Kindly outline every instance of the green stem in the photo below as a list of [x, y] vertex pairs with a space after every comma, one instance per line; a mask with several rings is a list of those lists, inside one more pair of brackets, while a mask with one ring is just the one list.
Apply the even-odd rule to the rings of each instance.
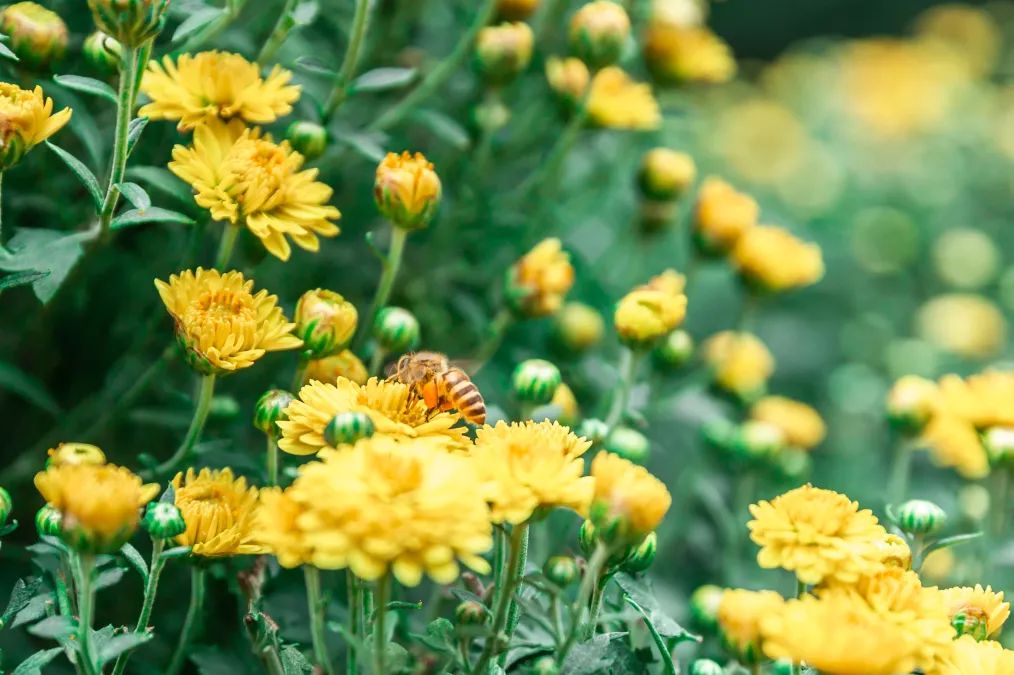
[[[512, 589], [518, 588], [522, 582], [529, 552], [530, 534], [530, 528], [528, 523], [516, 526], [514, 530], [524, 530], [519, 535], [516, 531], [512, 534], [517, 536], [518, 555], [519, 559], [514, 577], [511, 582]], [[513, 589], [510, 594], [506, 628], [506, 637], [505, 644], [509, 645], [520, 620], [520, 607]], [[506, 649], [498, 657], [498, 664], [504, 669], [506, 661]], [[516, 541], [512, 537], [512, 544]]]
[[560, 596], [559, 592], [554, 591], [551, 597], [550, 604], [550, 611], [553, 624], [553, 628], [554, 646], [559, 648], [564, 640], [564, 632], [562, 612], [562, 605], [560, 601]]
[[588, 622], [585, 631], [585, 637], [590, 638], [596, 633], [598, 618], [600, 614], [605, 590], [608, 584], [608, 576], [604, 576], [595, 583], [590, 602]]
[[285, 0], [282, 11], [271, 33], [262, 48], [256, 60], [258, 64], [263, 65], [273, 60], [278, 51], [284, 43], [295, 24], [293, 12], [297, 4], [297, 0]]
[[238, 223], [230, 223], [225, 226], [220, 243], [218, 251], [216, 255], [214, 267], [220, 271], [225, 271], [228, 265], [235, 247], [241, 227]]
[[347, 98], [350, 83], [355, 75], [357, 64], [368, 24], [370, 0], [356, 0], [355, 11], [348, 42], [341, 67], [335, 78], [331, 92], [324, 107], [323, 116], [325, 123], [329, 120], [343, 104]]
[[[801, 599], [807, 592], [807, 584], [801, 581], [797, 577], [796, 584], [796, 598]], [[800, 661], [793, 661], [791, 672], [792, 675], [802, 675], [802, 666]]]
[[205, 595], [206, 569], [196, 563], [191, 569], [191, 590], [190, 601], [183, 627], [169, 665], [163, 675], [177, 675], [182, 669], [190, 650], [190, 645], [197, 635], [199, 630]]
[[610, 409], [605, 420], [605, 424], [608, 430], [607, 435], [612, 432], [621, 421], [626, 411], [631, 390], [635, 381], [640, 354], [629, 348], [625, 347], [621, 353], [619, 366], [620, 380], [613, 397]]
[[154, 475], [164, 475], [176, 469], [177, 466], [189, 459], [202, 434], [212, 403], [216, 375], [202, 375], [200, 382], [200, 386], [194, 413], [191, 424], [183, 441], [173, 456], [154, 469]]
[[514, 315], [508, 308], [502, 308], [489, 326], [486, 337], [480, 346], [474, 360], [473, 375], [479, 371], [498, 351], [507, 330], [514, 321]]
[[579, 635], [583, 635], [585, 631], [585, 615], [591, 597], [611, 553], [610, 549], [603, 543], [599, 542], [590, 560], [574, 603], [571, 608], [572, 622], [567, 638], [559, 651], [556, 659], [558, 663], [563, 663]]
[[549, 153], [543, 166], [532, 178], [525, 188], [540, 188], [544, 201], [553, 195], [560, 181], [563, 164], [573, 147], [588, 118], [588, 102], [592, 88], [591, 81], [596, 75], [592, 73], [585, 93], [571, 118]]
[[101, 675], [101, 670], [98, 665], [96, 655], [93, 650], [92, 641], [92, 627], [94, 612], [94, 595], [93, 580], [95, 565], [95, 558], [93, 554], [82, 553], [77, 555], [77, 577], [76, 582], [79, 596], [78, 603], [78, 616], [77, 639], [80, 645], [80, 664], [86, 675]]
[[100, 212], [99, 235], [102, 240], [107, 240], [110, 234], [110, 227], [119, 199], [120, 194], [117, 185], [123, 181], [126, 167], [128, 151], [128, 133], [132, 115], [132, 106], [135, 99], [134, 88], [137, 79], [136, 75], [138, 55], [138, 49], [124, 47], [117, 99], [117, 113], [112, 160], [107, 188]]
[[562, 20], [564, 11], [569, 3], [567, 0], [548, 0], [543, 3], [543, 8], [538, 17], [536, 17], [534, 32], [535, 39], [534, 41], [536, 45], [543, 46], [547, 31], [563, 24]]
[[372, 329], [377, 315], [381, 309], [385, 307], [388, 301], [401, 264], [405, 244], [408, 234], [408, 229], [392, 226], [390, 247], [387, 257], [384, 261], [381, 277], [365, 323], [362, 324], [358, 333], [352, 351], [358, 351]]
[[318, 665], [326, 675], [334, 675], [334, 670], [327, 652], [325, 617], [326, 602], [321, 591], [320, 571], [312, 565], [304, 565], [304, 571], [308, 609], [310, 614], [312, 642], [315, 659]]
[[373, 638], [373, 658], [374, 668], [373, 675], [387, 675], [386, 660], [386, 643], [387, 639], [386, 626], [387, 605], [389, 599], [391, 580], [389, 572], [383, 576], [377, 581], [375, 595], [375, 615], [372, 632]]
[[[161, 556], [164, 546], [164, 539], [154, 537], [152, 550], [150, 568], [145, 590], [142, 607], [134, 630], [134, 634], [143, 634], [147, 631], [157, 591], [159, 580], [165, 561]], [[113, 670], [113, 675], [119, 675], [123, 673], [132, 651], [128, 650], [118, 657]]]
[[901, 504], [905, 499], [908, 487], [913, 451], [912, 445], [903, 439], [896, 444], [894, 459], [890, 474], [888, 494], [888, 503], [895, 506]]
[[355, 644], [361, 639], [362, 630], [360, 622], [360, 618], [362, 600], [361, 585], [351, 570], [346, 570], [346, 579], [348, 603], [348, 629], [349, 635], [352, 639], [347, 646], [346, 661], [346, 675], [358, 675], [358, 654]]
[[496, 0], [481, 0], [475, 19], [446, 58], [427, 74], [425, 78], [404, 98], [369, 125], [369, 130], [384, 130], [399, 123], [417, 106], [432, 95], [439, 88], [446, 83], [462, 64], [470, 52], [478, 34], [493, 18], [496, 7]]
[[142, 44], [138, 52], [136, 63], [130, 108], [132, 110], [136, 109], [137, 99], [144, 74], [151, 56], [152, 49], [155, 38], [153, 37]]
[[0, 247], [6, 254], [6, 245], [10, 238], [9, 234], [5, 227], [2, 215], [2, 188], [4, 172], [0, 170]]
[[299, 359], [290, 387], [291, 392], [298, 395], [299, 392], [303, 385], [311, 360], [305, 352], [299, 354]]
[[271, 434], [267, 435], [266, 458], [266, 467], [269, 487], [278, 485], [278, 448], [276, 439]]
[[227, 0], [225, 11], [217, 18], [192, 35], [182, 46], [176, 49], [173, 53], [193, 53], [200, 51], [200, 47], [220, 34], [236, 19], [242, 10], [247, 0]]
[[379, 375], [387, 352], [381, 347], [377, 345], [371, 357], [368, 373], [372, 376], [375, 375]]
[[523, 555], [527, 549], [528, 523], [515, 525], [510, 536], [506, 570], [502, 578], [503, 587], [497, 591], [497, 601], [494, 613], [491, 634], [486, 638], [481, 656], [472, 670], [473, 675], [485, 675], [490, 660], [500, 652], [500, 637], [507, 625], [511, 605], [515, 602], [514, 598], [515, 590], [523, 573]]

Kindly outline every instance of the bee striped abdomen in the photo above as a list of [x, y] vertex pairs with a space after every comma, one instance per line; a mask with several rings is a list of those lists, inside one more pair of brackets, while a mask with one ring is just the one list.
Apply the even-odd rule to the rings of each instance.
[[486, 408], [483, 397], [476, 386], [462, 370], [456, 368], [452, 368], [442, 374], [445, 397], [452, 407], [456, 408], [465, 420], [476, 425], [484, 424], [486, 417]]

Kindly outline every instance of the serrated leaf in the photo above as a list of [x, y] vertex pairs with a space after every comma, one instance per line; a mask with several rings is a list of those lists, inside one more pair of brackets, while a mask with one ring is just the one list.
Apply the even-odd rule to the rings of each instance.
[[48, 272], [40, 272], [32, 270], [20, 272], [7, 275], [0, 279], [0, 291], [31, 284], [43, 278], [49, 274]]
[[438, 618], [431, 622], [427, 626], [425, 635], [414, 634], [413, 637], [434, 651], [441, 653], [453, 653], [456, 648], [454, 644], [454, 635], [455, 629], [453, 623], [444, 618]]
[[0, 54], [4, 57], [8, 58], [16, 62], [20, 61], [19, 57], [8, 47], [2, 42], [0, 42]]
[[118, 583], [124, 575], [124, 570], [118, 567], [102, 571], [94, 581], [94, 589], [99, 590], [110, 587]]
[[151, 199], [146, 190], [138, 184], [130, 182], [125, 182], [121, 183], [117, 183], [116, 187], [124, 198], [137, 209], [142, 210], [147, 209], [151, 207]]
[[53, 639], [59, 640], [68, 637], [74, 632], [75, 626], [73, 620], [69, 617], [61, 615], [55, 615], [44, 619], [34, 624], [27, 629], [29, 633], [38, 637]]
[[111, 222], [110, 227], [113, 231], [143, 224], [154, 223], [174, 223], [188, 225], [194, 225], [195, 221], [185, 214], [157, 207], [129, 210], [119, 215]]
[[127, 176], [133, 179], [138, 180], [148, 185], [149, 189], [154, 189], [168, 196], [175, 198], [183, 204], [190, 206], [195, 205], [194, 197], [190, 188], [164, 167], [146, 166], [128, 167]]
[[0, 258], [0, 269], [8, 271], [34, 270], [48, 273], [32, 283], [33, 290], [41, 302], [47, 303], [54, 295], [82, 254], [84, 243], [94, 238], [94, 233], [90, 231], [69, 234], [65, 232], [40, 228], [18, 229], [14, 237], [8, 244], [9, 256]]
[[120, 552], [133, 569], [138, 573], [147, 585], [149, 571], [147, 564], [143, 557], [132, 544], [127, 543], [122, 547]]
[[148, 632], [142, 632], [138, 633], [129, 633], [115, 636], [110, 639], [99, 649], [98, 656], [100, 664], [105, 664], [117, 658], [120, 654], [136, 648], [152, 639], [153, 634]]
[[12, 364], [0, 360], [0, 388], [12, 392], [53, 415], [58, 415], [61, 411], [61, 407], [51, 394], [47, 390], [43, 382]]
[[27, 606], [43, 584], [41, 577], [29, 577], [27, 582], [23, 579], [18, 579], [13, 588], [7, 605], [0, 617], [0, 627], [7, 624], [11, 618]]
[[281, 647], [280, 654], [284, 675], [302, 675], [303, 673], [312, 672], [313, 667], [300, 650], [290, 645]]
[[663, 666], [663, 672], [667, 675], [677, 675], [677, 671], [675, 666], [669, 646], [654, 625], [651, 617], [646, 610], [628, 595], [624, 593], [624, 601], [638, 612], [642, 617], [662, 658]]
[[388, 91], [402, 88], [412, 83], [418, 75], [417, 69], [413, 68], [382, 67], [367, 71], [354, 80], [350, 87], [350, 92], [362, 93]]
[[213, 21], [226, 14], [226, 10], [221, 8], [209, 7], [205, 7], [194, 12], [178, 26], [172, 36], [171, 41], [174, 44], [178, 43], [195, 33]]
[[609, 673], [615, 675], [626, 673], [639, 672], [626, 667], [625, 659], [634, 657], [626, 643], [627, 632], [615, 632], [597, 635], [588, 641], [578, 644], [572, 648], [561, 667], [561, 674], [566, 675], [587, 675], [593, 673]]
[[104, 198], [101, 188], [97, 179], [91, 170], [82, 162], [68, 152], [57, 146], [47, 141], [46, 145], [61, 158], [64, 162], [75, 174], [87, 189], [92, 198], [96, 211], [101, 209]]
[[662, 637], [682, 641], [693, 640], [700, 641], [699, 637], [689, 632], [667, 614], [660, 606], [655, 593], [648, 580], [637, 580], [625, 574], [618, 574], [613, 578], [626, 595], [630, 597], [644, 612], [647, 620], [652, 624]]
[[131, 155], [144, 130], [150, 121], [148, 117], [139, 117], [131, 120], [128, 127], [127, 148], [127, 153], [128, 157]]
[[414, 118], [429, 129], [432, 133], [458, 150], [467, 150], [471, 144], [471, 138], [463, 126], [446, 114], [432, 110], [421, 110], [414, 113]]
[[55, 82], [69, 89], [80, 92], [100, 97], [117, 104], [117, 95], [114, 89], [109, 85], [104, 82], [93, 78], [75, 75], [56, 75], [52, 78]]
[[49, 606], [56, 601], [53, 593], [47, 593], [33, 597], [23, 609], [18, 612], [11, 624], [11, 628], [15, 628], [31, 622], [35, 621], [45, 615]]
[[61, 646], [36, 652], [23, 661], [13, 670], [11, 675], [40, 675], [42, 667], [48, 664], [59, 654], [64, 650]]

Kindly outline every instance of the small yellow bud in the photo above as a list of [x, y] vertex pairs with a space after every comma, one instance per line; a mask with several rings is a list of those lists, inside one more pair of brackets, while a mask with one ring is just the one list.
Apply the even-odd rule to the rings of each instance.
[[618, 305], [614, 315], [614, 322], [621, 340], [633, 348], [648, 348], [678, 327], [686, 316], [687, 298], [684, 292], [685, 278], [673, 270], [668, 270], [662, 274], [655, 277], [647, 284], [636, 288], [625, 296]]
[[497, 13], [502, 18], [509, 21], [520, 21], [526, 19], [536, 12], [540, 5], [541, 0], [498, 0], [497, 5]]
[[904, 376], [895, 382], [888, 394], [886, 404], [888, 418], [893, 425], [905, 432], [914, 433], [920, 432], [929, 419], [939, 392], [937, 384], [930, 380], [916, 376]]
[[696, 177], [696, 166], [692, 157], [685, 153], [665, 148], [653, 148], [643, 157], [638, 177], [638, 182], [643, 194], [650, 199], [664, 201], [677, 199], [689, 189]]
[[575, 106], [583, 99], [591, 81], [591, 77], [588, 67], [579, 59], [570, 57], [565, 59], [551, 58], [547, 61], [546, 70], [547, 79], [551, 87], [568, 106]]
[[106, 463], [106, 457], [101, 449], [94, 445], [83, 443], [70, 442], [60, 444], [48, 451], [47, 467], [51, 466], [74, 465], [79, 464], [100, 465]]
[[323, 359], [311, 360], [307, 370], [304, 383], [314, 379], [325, 383], [334, 384], [340, 376], [361, 385], [365, 384], [368, 378], [368, 373], [364, 364], [351, 350], [347, 349], [337, 354]]
[[88, 0], [88, 5], [92, 12], [94, 20], [98, 28], [116, 39], [126, 47], [137, 47], [160, 32], [164, 23], [164, 16], [171, 0]]
[[356, 331], [358, 316], [356, 308], [341, 295], [332, 291], [321, 289], [316, 289], [304, 293], [297, 304], [294, 320], [296, 324], [294, 334], [304, 341], [303, 347], [311, 359], [319, 359], [334, 355], [344, 350]]
[[434, 215], [441, 200], [442, 190], [441, 182], [432, 165], [421, 152], [412, 154], [406, 151], [401, 154], [389, 153], [377, 168], [374, 192], [375, 200], [381, 213], [397, 227], [409, 230], [420, 229], [426, 227]]
[[601, 340], [605, 329], [605, 323], [600, 313], [588, 305], [578, 302], [568, 302], [555, 317], [555, 336], [563, 347], [574, 352], [584, 352], [598, 344]]
[[694, 222], [695, 234], [695, 242], [704, 253], [711, 254], [722, 253], [731, 249], [745, 232], [756, 225], [759, 214], [759, 208], [755, 200], [749, 196], [736, 190], [726, 182], [710, 176], [703, 183], [698, 193]]
[[18, 2], [4, 8], [0, 17], [0, 31], [10, 37], [9, 46], [19, 58], [20, 62], [30, 68], [42, 70], [62, 58], [66, 51], [68, 40], [68, 28], [59, 15], [34, 2]]
[[548, 238], [539, 243], [508, 270], [505, 290], [508, 304], [517, 313], [528, 318], [536, 318], [555, 314], [560, 308], [574, 281], [574, 271], [567, 253], [563, 251], [561, 241], [556, 238]]
[[509, 82], [526, 69], [531, 60], [534, 40], [533, 32], [527, 24], [519, 22], [486, 27], [481, 30], [477, 38], [476, 49], [477, 63], [482, 74], [494, 85], [500, 85]]
[[753, 334], [729, 331], [723, 331], [711, 337], [704, 343], [702, 351], [705, 360], [714, 372], [714, 382], [719, 389], [729, 392], [745, 400], [751, 400], [763, 395], [768, 379], [774, 371], [774, 358], [762, 341]]
[[768, 226], [757, 226], [748, 229], [738, 240], [732, 252], [732, 261], [746, 283], [767, 292], [779, 292], [812, 285], [824, 276], [824, 265], [819, 245], [802, 241], [783, 228]]
[[578, 58], [595, 68], [600, 68], [614, 64], [619, 60], [631, 30], [630, 19], [623, 7], [608, 0], [596, 0], [581, 7], [572, 18], [569, 36], [571, 49]]
[[644, 37], [644, 56], [646, 64], [655, 78], [667, 82], [685, 82], [709, 84], [726, 82], [736, 74], [736, 63], [728, 44], [705, 26], [680, 26], [667, 21], [651, 20]]

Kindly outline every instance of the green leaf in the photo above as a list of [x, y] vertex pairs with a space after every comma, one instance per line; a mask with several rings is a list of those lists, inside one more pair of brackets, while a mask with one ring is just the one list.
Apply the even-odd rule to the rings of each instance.
[[191, 553], [191, 547], [187, 546], [178, 546], [165, 551], [160, 555], [161, 559], [165, 560], [187, 556]]
[[116, 567], [111, 569], [105, 570], [100, 573], [94, 583], [94, 590], [99, 590], [110, 587], [118, 583], [124, 575], [125, 571], [121, 568]]
[[32, 270], [48, 273], [31, 284], [36, 295], [43, 303], [48, 302], [54, 295], [82, 254], [84, 243], [94, 238], [94, 232], [88, 231], [69, 234], [65, 232], [40, 228], [18, 229], [13, 239], [7, 244], [12, 255], [0, 258], [0, 269], [8, 271]]
[[13, 617], [28, 605], [42, 585], [42, 579], [39, 577], [29, 577], [27, 580], [23, 579], [18, 579], [13, 588], [7, 605], [0, 617], [0, 627], [5, 626], [9, 621]]
[[338, 73], [313, 57], [301, 56], [294, 61], [293, 68], [296, 70], [305, 73], [330, 78], [334, 78]]
[[105, 664], [115, 659], [121, 654], [136, 648], [152, 639], [153, 634], [148, 632], [143, 632], [139, 633], [129, 633], [115, 636], [110, 639], [99, 650], [98, 657], [100, 664]]
[[305, 673], [313, 671], [313, 667], [300, 650], [290, 645], [286, 645], [281, 648], [280, 653], [280, 657], [282, 664], [284, 675], [301, 675]]
[[426, 626], [426, 635], [413, 634], [414, 638], [437, 653], [454, 653], [456, 648], [454, 642], [455, 627], [447, 618], [438, 618], [431, 622]]
[[116, 187], [127, 201], [131, 203], [136, 209], [142, 210], [150, 208], [152, 203], [150, 197], [145, 189], [135, 183], [127, 182], [117, 183]]
[[637, 580], [625, 574], [618, 574], [613, 578], [627, 596], [637, 604], [645, 613], [646, 618], [664, 638], [682, 641], [700, 641], [700, 637], [689, 632], [667, 614], [659, 604], [654, 590], [648, 580]]
[[954, 535], [940, 539], [926, 546], [922, 552], [920, 557], [924, 560], [931, 553], [937, 550], [947, 548], [980, 538], [984, 533], [980, 531], [978, 532]]
[[179, 25], [173, 34], [171, 40], [172, 44], [177, 44], [185, 39], [226, 14], [226, 10], [221, 8], [210, 7], [206, 7], [196, 11], [192, 14]]
[[49, 663], [59, 654], [64, 650], [61, 646], [48, 649], [36, 652], [23, 661], [12, 671], [11, 675], [41, 675], [41, 668]]
[[92, 78], [75, 75], [56, 75], [52, 78], [55, 82], [69, 89], [103, 98], [117, 104], [117, 95], [113, 88], [104, 82]]
[[133, 118], [129, 124], [127, 142], [127, 153], [128, 157], [131, 155], [144, 130], [147, 126], [150, 120], [146, 117]]
[[25, 285], [31, 284], [47, 276], [49, 272], [40, 272], [32, 270], [25, 270], [27, 271], [18, 272], [4, 276], [0, 281], [0, 291]]
[[372, 163], [379, 163], [385, 157], [386, 152], [375, 136], [362, 133], [338, 133], [335, 138], [347, 144], [354, 150]]
[[446, 114], [432, 110], [419, 110], [413, 115], [415, 119], [428, 128], [439, 139], [446, 142], [458, 150], [467, 150], [471, 144], [471, 138], [463, 126]]
[[128, 167], [127, 176], [147, 184], [149, 188], [157, 190], [163, 194], [174, 198], [187, 206], [195, 206], [194, 196], [190, 188], [164, 167], [146, 166]]
[[73, 633], [75, 626], [73, 620], [69, 617], [61, 615], [55, 615], [44, 619], [33, 625], [27, 629], [29, 633], [38, 637], [53, 639], [62, 639], [68, 637]]
[[0, 388], [14, 393], [38, 407], [54, 415], [60, 414], [62, 408], [45, 387], [44, 383], [12, 364], [0, 360]]
[[674, 664], [670, 650], [665, 640], [659, 633], [647, 611], [628, 595], [624, 593], [624, 601], [638, 612], [642, 617], [662, 658], [663, 664], [663, 672], [667, 675], [677, 675], [677, 670]]
[[624, 632], [615, 632], [597, 635], [590, 640], [576, 645], [570, 652], [561, 666], [561, 675], [590, 675], [594, 673], [617, 675], [631, 673], [644, 673], [643, 666], [638, 667], [635, 656], [631, 652], [626, 639], [628, 634]]
[[142, 209], [134, 209], [123, 213], [115, 218], [111, 223], [110, 227], [114, 231], [138, 225], [150, 223], [177, 223], [187, 225], [194, 225], [195, 221], [188, 216], [177, 212], [157, 207]]
[[47, 141], [46, 145], [60, 157], [77, 176], [87, 189], [93, 200], [96, 211], [101, 210], [104, 199], [104, 195], [97, 179], [90, 169], [82, 162], [68, 152], [57, 146]]
[[11, 49], [1, 42], [0, 43], [0, 56], [8, 58], [16, 62], [21, 60], [17, 56]]
[[148, 567], [143, 557], [132, 544], [127, 543], [121, 548], [120, 552], [133, 569], [138, 572], [147, 585], [149, 571]]
[[354, 80], [350, 87], [350, 91], [356, 93], [379, 92], [402, 88], [412, 83], [418, 75], [417, 69], [413, 68], [382, 67], [368, 71]]
[[15, 628], [35, 621], [45, 615], [48, 608], [56, 601], [52, 593], [46, 593], [34, 597], [27, 603], [25, 607], [18, 612], [11, 624], [11, 628]]

